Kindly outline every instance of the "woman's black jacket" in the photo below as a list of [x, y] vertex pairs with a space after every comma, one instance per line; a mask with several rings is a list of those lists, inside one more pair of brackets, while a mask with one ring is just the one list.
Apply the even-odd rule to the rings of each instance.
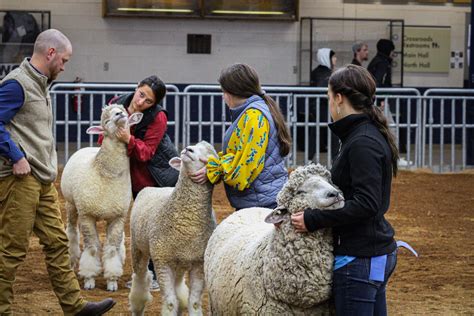
[[342, 143], [341, 149], [335, 159], [331, 170], [333, 183], [342, 190], [346, 201], [343, 208], [336, 210], [306, 210], [304, 214], [305, 223], [309, 231], [325, 227], [332, 227], [334, 239], [334, 254], [339, 255], [347, 255], [359, 257], [368, 257], [377, 256], [389, 253], [395, 250], [394, 230], [384, 216], [389, 207], [392, 177], [391, 150], [385, 138], [366, 114], [352, 114], [330, 125], [331, 130], [341, 139]]

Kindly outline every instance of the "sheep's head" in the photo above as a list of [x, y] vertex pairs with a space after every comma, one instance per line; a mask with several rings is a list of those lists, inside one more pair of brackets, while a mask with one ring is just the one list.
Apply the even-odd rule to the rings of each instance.
[[175, 157], [170, 160], [169, 164], [174, 168], [181, 171], [184, 169], [187, 174], [196, 172], [202, 168], [207, 164], [201, 160], [207, 160], [211, 156], [218, 158], [217, 153], [212, 145], [205, 141], [202, 141], [193, 146], [188, 146], [182, 150], [180, 157]]
[[318, 209], [331, 210], [340, 208], [344, 206], [344, 199], [340, 190], [331, 182], [330, 173], [327, 169], [319, 164], [311, 164], [303, 167], [299, 167], [291, 173], [287, 182], [279, 193], [277, 197], [278, 208], [273, 211], [265, 221], [273, 223], [277, 223], [283, 221], [284, 217], [288, 216], [288, 212], [291, 214], [301, 211], [307, 208]]
[[116, 130], [120, 127], [127, 128], [140, 122], [143, 116], [143, 113], [134, 113], [129, 117], [127, 112], [123, 106], [118, 104], [113, 104], [103, 108], [101, 118], [101, 126], [92, 126], [88, 128], [87, 133], [90, 134], [95, 134], [114, 135]]

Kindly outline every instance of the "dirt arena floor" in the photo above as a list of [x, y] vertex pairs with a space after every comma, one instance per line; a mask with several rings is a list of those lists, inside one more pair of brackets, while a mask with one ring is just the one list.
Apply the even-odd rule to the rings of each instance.
[[[435, 174], [418, 170], [417, 172], [402, 172], [394, 182], [391, 209], [388, 214], [388, 218], [396, 230], [396, 238], [410, 243], [419, 253], [420, 257], [416, 258], [404, 250], [400, 250], [398, 266], [388, 286], [388, 306], [390, 315], [474, 315], [474, 172], [458, 174]], [[55, 315], [62, 313], [50, 286], [41, 250], [36, 237], [32, 237], [30, 247], [30, 251], [25, 262], [18, 271], [15, 287], [15, 300], [13, 311], [17, 314]], [[111, 296], [119, 302], [109, 315], [128, 315], [128, 291], [124, 283], [130, 279], [131, 271], [130, 258], [127, 258], [124, 274], [119, 284], [120, 290], [112, 294], [105, 290], [106, 284], [103, 278], [98, 278], [96, 283], [97, 289], [82, 292], [88, 300], [98, 300]], [[227, 203], [222, 185], [215, 188], [213, 203], [219, 221], [229, 215], [232, 210]], [[147, 311], [149, 315], [158, 315], [160, 308], [160, 299], [159, 292], [153, 292], [154, 299]], [[207, 311], [207, 295], [204, 295], [204, 306]], [[129, 238], [127, 238], [127, 252], [129, 248]], [[102, 235], [105, 228], [100, 225]]]

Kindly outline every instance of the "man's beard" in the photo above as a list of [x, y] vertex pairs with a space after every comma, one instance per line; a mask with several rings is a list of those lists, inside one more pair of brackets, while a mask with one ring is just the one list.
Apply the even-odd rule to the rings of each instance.
[[58, 76], [58, 73], [52, 73], [48, 79], [48, 84], [55, 80]]

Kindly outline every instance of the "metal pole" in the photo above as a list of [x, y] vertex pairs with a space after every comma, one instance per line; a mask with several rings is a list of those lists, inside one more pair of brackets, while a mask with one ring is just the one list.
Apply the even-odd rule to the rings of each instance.
[[473, 47], [474, 39], [474, 33], [472, 28], [472, 24], [474, 20], [474, 1], [471, 1], [471, 11], [470, 16], [469, 33], [470, 33], [468, 46], [469, 48], [469, 78], [468, 83], [470, 88], [474, 88], [474, 51]]

